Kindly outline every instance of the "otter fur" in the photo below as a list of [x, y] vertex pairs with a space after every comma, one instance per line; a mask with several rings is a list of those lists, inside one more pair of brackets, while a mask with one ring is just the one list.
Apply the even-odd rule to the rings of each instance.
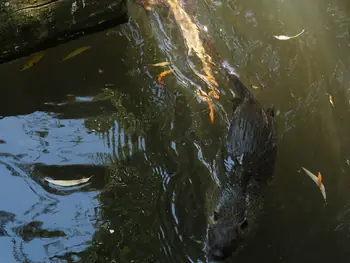
[[274, 166], [276, 155], [276, 130], [273, 109], [264, 109], [260, 103], [235, 74], [229, 72], [228, 68], [223, 65], [225, 71], [230, 83], [234, 88], [239, 96], [233, 100], [233, 115], [229, 125], [227, 135], [218, 154], [216, 162], [216, 172], [219, 182], [209, 194], [210, 204], [208, 211], [209, 222], [207, 231], [206, 248], [207, 256], [210, 261], [222, 261], [231, 256], [233, 252], [239, 248], [245, 235], [250, 226], [254, 223], [257, 215], [262, 205], [263, 197], [263, 191], [267, 183], [273, 174]]

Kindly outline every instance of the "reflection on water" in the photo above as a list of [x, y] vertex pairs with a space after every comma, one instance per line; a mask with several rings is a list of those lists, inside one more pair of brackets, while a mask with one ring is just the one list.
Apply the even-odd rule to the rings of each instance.
[[[205, 193], [212, 180], [212, 165], [220, 140], [225, 134], [225, 123], [231, 115], [231, 87], [219, 77], [222, 96], [216, 105], [217, 114], [214, 125], [209, 124], [207, 104], [195, 100], [193, 87], [205, 85], [190, 71], [188, 58], [182, 37], [165, 6], [157, 6], [153, 17], [147, 17], [142, 8], [130, 2], [131, 19], [128, 24], [48, 50], [44, 58], [30, 70], [19, 72], [26, 58], [0, 66], [1, 85], [0, 108], [0, 173], [2, 177], [0, 211], [0, 262], [206, 262], [202, 251], [205, 234]], [[275, 177], [267, 193], [264, 212], [259, 221], [259, 228], [236, 257], [234, 262], [328, 262], [333, 259], [346, 263], [350, 230], [350, 200], [349, 103], [350, 76], [348, 72], [350, 9], [346, 1], [295, 1], [290, 0], [258, 1], [192, 1], [185, 2], [185, 7], [202, 30], [203, 37], [210, 39], [220, 54], [237, 72], [246, 84], [259, 87], [251, 90], [265, 106], [274, 104], [278, 111], [279, 141]], [[90, 183], [73, 189], [54, 188], [45, 181], [46, 177], [63, 180], [93, 176]], [[322, 197], [312, 181], [300, 169], [301, 165], [315, 173], [321, 171], [327, 191], [328, 205], [324, 204]], [[149, 65], [169, 60], [177, 69], [176, 74], [167, 76], [162, 87], [157, 84], [158, 69]], [[90, 44], [91, 49], [63, 63], [59, 61], [73, 49]], [[290, 41], [278, 41], [272, 35], [295, 35], [303, 29], [306, 33]], [[331, 94], [334, 105], [329, 102]]]
[[[45, 176], [55, 177], [58, 171], [73, 163], [80, 164], [87, 163], [98, 151], [107, 152], [97, 137], [80, 131], [84, 129], [81, 122], [70, 123], [69, 121], [60, 121], [45, 113], [36, 112], [28, 116], [6, 117], [1, 120], [1, 137], [4, 142], [1, 146], [0, 163], [2, 179], [1, 190], [1, 227], [2, 231], [1, 248], [1, 261], [6, 262], [46, 262], [56, 257], [64, 256], [67, 252], [75, 254], [84, 251], [90, 244], [100, 219], [100, 204], [97, 198], [101, 190], [91, 188], [81, 192], [77, 191], [61, 195], [51, 192], [44, 180], [37, 175], [42, 169], [37, 164], [42, 164], [45, 169], [53, 164], [61, 164], [54, 169], [48, 171]], [[65, 171], [65, 176], [72, 178], [77, 175], [73, 173], [69, 174]], [[85, 176], [79, 167], [80, 176]], [[94, 152], [91, 151], [91, 145], [94, 145]], [[94, 171], [90, 168], [88, 172]]]

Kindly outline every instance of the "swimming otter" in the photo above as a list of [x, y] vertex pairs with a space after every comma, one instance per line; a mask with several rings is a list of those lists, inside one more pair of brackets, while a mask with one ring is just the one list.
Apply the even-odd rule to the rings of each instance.
[[233, 116], [228, 129], [228, 134], [217, 157], [216, 164], [216, 174], [220, 184], [215, 186], [209, 197], [211, 204], [208, 211], [209, 220], [206, 244], [207, 256], [209, 260], [220, 261], [224, 260], [229, 257], [239, 247], [249, 224], [254, 223], [258, 211], [261, 207], [262, 203], [262, 190], [273, 173], [276, 154], [276, 133], [274, 115], [274, 109], [264, 109], [254, 96], [240, 80], [237, 76], [229, 72], [228, 68], [223, 65], [224, 70], [229, 79], [229, 83], [232, 83], [240, 98], [234, 98]]

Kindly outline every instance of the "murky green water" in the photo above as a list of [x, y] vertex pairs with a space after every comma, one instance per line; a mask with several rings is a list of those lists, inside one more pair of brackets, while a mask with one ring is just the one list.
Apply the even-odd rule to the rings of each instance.
[[[206, 227], [204, 215], [205, 190], [211, 182], [211, 164], [218, 148], [218, 139], [225, 135], [225, 114], [230, 117], [230, 88], [228, 83], [221, 83], [222, 96], [219, 102], [215, 125], [210, 125], [206, 104], [195, 99], [193, 85], [205, 85], [188, 69], [182, 38], [166, 7], [162, 6], [156, 8], [160, 23], [147, 17], [142, 8], [130, 3], [131, 20], [128, 24], [48, 50], [40, 63], [25, 71], [19, 71], [28, 58], [0, 66], [0, 176], [0, 262], [206, 262], [202, 251]], [[250, 239], [232, 262], [347, 262], [350, 255], [350, 135], [349, 97], [350, 77], [348, 70], [350, 63], [350, 7], [347, 1], [264, 0], [260, 1], [193, 1], [186, 1], [186, 9], [207, 32], [203, 32], [213, 43], [223, 58], [229, 61], [246, 84], [258, 86], [253, 92], [265, 106], [274, 104], [279, 113], [277, 118], [279, 133], [278, 154], [274, 179], [268, 190], [263, 214], [256, 234]], [[48, 184], [43, 178], [78, 179], [92, 175], [91, 184], [65, 189]], [[179, 71], [164, 78], [165, 86], [160, 88], [155, 80], [162, 69], [149, 65], [171, 59]], [[314, 173], [321, 172], [327, 192], [327, 206], [313, 182], [300, 169], [302, 165]], [[91, 49], [65, 62], [60, 60], [71, 51], [85, 45], [91, 45]], [[272, 35], [295, 35], [303, 29], [305, 33], [295, 39], [280, 42]], [[334, 107], [330, 104], [329, 95], [333, 98]]]

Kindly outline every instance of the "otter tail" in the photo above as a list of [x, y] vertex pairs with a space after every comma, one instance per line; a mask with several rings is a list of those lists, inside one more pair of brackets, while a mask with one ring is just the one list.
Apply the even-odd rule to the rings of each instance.
[[245, 98], [247, 96], [252, 97], [252, 95], [248, 88], [241, 82], [239, 78], [236, 74], [234, 69], [229, 64], [227, 61], [224, 61], [218, 52], [215, 48], [212, 42], [208, 39], [203, 39], [203, 43], [205, 47], [210, 53], [210, 54], [219, 65], [222, 65], [219, 67], [224, 70], [225, 74], [229, 79], [235, 88], [238, 94], [241, 99]]

